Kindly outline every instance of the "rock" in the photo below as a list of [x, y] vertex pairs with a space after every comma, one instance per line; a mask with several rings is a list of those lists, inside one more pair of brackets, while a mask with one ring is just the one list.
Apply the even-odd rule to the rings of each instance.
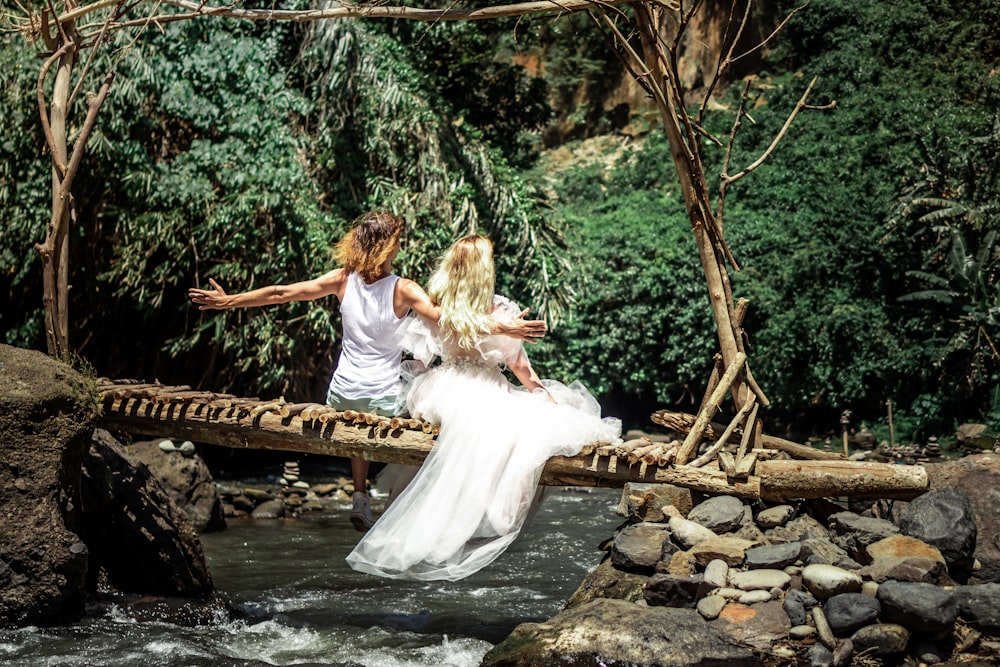
[[959, 569], [969, 569], [973, 562], [977, 538], [977, 525], [968, 496], [963, 492], [953, 489], [943, 489], [936, 491], [932, 491], [916, 498], [904, 509], [900, 518], [900, 529], [902, 533], [918, 539], [938, 549], [947, 563], [950, 571], [955, 567]]
[[705, 569], [703, 574], [705, 582], [711, 586], [721, 588], [727, 585], [728, 581], [728, 575], [729, 567], [723, 560], [715, 559], [706, 564]]
[[570, 664], [593, 665], [598, 656], [614, 656], [614, 664], [630, 664], [639, 667], [687, 667], [693, 665], [726, 665], [732, 667], [758, 667], [760, 663], [751, 651], [736, 644], [724, 637], [694, 610], [663, 607], [643, 607], [617, 600], [593, 600], [583, 605], [562, 611], [552, 619], [539, 623], [525, 623], [518, 626], [508, 638], [489, 651], [482, 660], [481, 667], [537, 667], [541, 665]]
[[728, 602], [725, 598], [715, 595], [709, 595], [697, 601], [696, 609], [702, 617], [708, 620], [714, 620], [722, 611]]
[[807, 514], [803, 514], [783, 525], [765, 531], [764, 534], [769, 542], [773, 544], [807, 540], [813, 538], [829, 539], [830, 535], [829, 531], [818, 521]]
[[780, 602], [772, 601], [751, 605], [732, 603], [727, 605], [715, 620], [709, 623], [721, 633], [729, 636], [739, 642], [760, 650], [767, 650], [775, 641], [786, 638], [791, 627], [788, 617], [785, 613]]
[[688, 576], [695, 573], [697, 564], [693, 555], [689, 552], [676, 552], [667, 560], [660, 561], [656, 567], [656, 572], [662, 574], [667, 574], [679, 576]]
[[661, 560], [664, 542], [669, 540], [670, 534], [665, 524], [649, 523], [630, 524], [616, 535], [610, 552], [612, 564], [619, 569], [652, 574], [657, 563]]
[[785, 525], [794, 516], [795, 512], [794, 508], [789, 505], [779, 505], [774, 507], [763, 510], [757, 514], [756, 523], [761, 529], [765, 530]]
[[848, 667], [851, 663], [851, 657], [854, 651], [854, 644], [852, 640], [845, 638], [838, 642], [833, 652], [833, 659], [834, 667]]
[[741, 500], [733, 496], [719, 495], [710, 498], [694, 507], [687, 515], [688, 519], [697, 523], [717, 534], [723, 534], [737, 529], [741, 524], [744, 515], [745, 507]]
[[786, 591], [783, 601], [783, 607], [790, 620], [793, 625], [802, 625], [806, 623], [807, 619], [807, 611], [820, 604], [813, 596], [806, 592], [794, 589]]
[[623, 490], [622, 497], [616, 512], [620, 515], [634, 521], [645, 522], [665, 522], [674, 516], [684, 517], [692, 508], [692, 498], [690, 489], [667, 484], [640, 484], [628, 483]]
[[277, 519], [283, 517], [285, 513], [285, 504], [283, 500], [273, 499], [262, 503], [255, 508], [251, 515], [255, 519]]
[[996, 583], [961, 586], [955, 588], [954, 592], [959, 608], [959, 616], [965, 621], [979, 630], [993, 634], [1000, 634], [1000, 584]]
[[745, 550], [753, 546], [752, 542], [738, 538], [722, 536], [699, 542], [688, 550], [700, 565], [705, 565], [713, 559], [721, 559], [731, 567], [737, 567], [743, 563], [745, 556]]
[[836, 639], [821, 607], [817, 606], [812, 609], [811, 613], [814, 627], [816, 627], [819, 640], [823, 645], [832, 650], [836, 647]]
[[856, 574], [835, 566], [822, 564], [814, 564], [804, 568], [802, 575], [803, 584], [807, 590], [819, 600], [823, 601], [837, 594], [860, 591], [862, 583], [861, 577]]
[[927, 467], [931, 490], [951, 488], [964, 492], [970, 504], [976, 521], [979, 538], [975, 546], [974, 557], [982, 564], [982, 568], [973, 575], [975, 580], [968, 583], [1000, 582], [1000, 512], [995, 511], [1000, 505], [1000, 454], [984, 453], [953, 460], [946, 460]]
[[743, 605], [751, 605], [769, 601], [773, 598], [769, 590], [752, 590], [744, 592], [737, 600], [737, 602]]
[[674, 517], [669, 520], [668, 524], [672, 535], [672, 539], [683, 549], [689, 549], [698, 543], [707, 540], [717, 537], [714, 532], [693, 521], [678, 517]]
[[939, 550], [915, 538], [904, 535], [894, 535], [873, 543], [866, 548], [866, 554], [870, 560], [883, 557], [906, 558], [915, 557], [932, 559], [939, 561], [943, 566], [947, 563]]
[[191, 456], [180, 456], [164, 452], [156, 441], [136, 442], [129, 446], [129, 451], [133, 458], [145, 464], [174, 502], [190, 519], [199, 533], [223, 530], [226, 526], [220, 498], [208, 467], [200, 457], [194, 454], [193, 444], [191, 448]]
[[850, 558], [846, 551], [826, 538], [807, 538], [801, 542], [800, 559], [809, 564], [821, 564], [834, 565], [846, 569], [860, 569], [860, 565]]
[[81, 485], [82, 505], [81, 532], [90, 549], [88, 589], [128, 593], [206, 598], [213, 590], [212, 580], [197, 531], [186, 514], [180, 510], [145, 465], [131, 457], [129, 450], [119, 443], [106, 430], [98, 429], [94, 433], [89, 453], [84, 462]]
[[604, 598], [618, 599], [631, 602], [643, 600], [643, 588], [647, 579], [645, 575], [626, 572], [615, 568], [611, 562], [610, 558], [606, 557], [600, 564], [585, 577], [583, 581], [567, 602], [566, 609], [578, 606], [595, 599]]
[[882, 606], [882, 621], [899, 624], [914, 632], [924, 633], [932, 639], [940, 639], [950, 633], [959, 609], [957, 597], [954, 593], [930, 584], [888, 581], [880, 585], [877, 597]]
[[700, 575], [692, 575], [688, 576], [668, 574], [655, 574], [646, 581], [643, 592], [644, 598], [650, 606], [663, 606], [679, 608], [694, 608], [699, 600], [707, 595], [712, 588], [704, 582], [704, 578]]
[[76, 527], [79, 471], [99, 409], [95, 390], [82, 375], [63, 363], [41, 353], [0, 344], [0, 505], [3, 509], [3, 520], [0, 524], [0, 625], [48, 625], [72, 622], [82, 616], [84, 609], [88, 554]]
[[829, 518], [829, 526], [834, 535], [831, 541], [841, 547], [855, 560], [866, 558], [866, 549], [869, 545], [888, 537], [899, 533], [899, 528], [891, 522], [883, 519], [860, 516], [851, 512], [841, 512], [833, 515]]
[[807, 652], [807, 657], [810, 667], [833, 667], [834, 663], [834, 657], [832, 651], [818, 643], [811, 646]]
[[780, 544], [753, 547], [746, 550], [745, 555], [746, 566], [751, 569], [779, 569], [795, 563], [799, 558], [802, 546], [801, 542], [789, 542]]
[[910, 634], [908, 630], [902, 626], [890, 623], [875, 624], [860, 628], [851, 637], [855, 651], [878, 657], [892, 657], [904, 653], [909, 642]]
[[745, 591], [758, 590], [765, 590], [769, 591], [773, 588], [785, 589], [789, 584], [791, 577], [781, 570], [761, 569], [742, 572], [732, 572], [729, 576], [730, 585]]
[[862, 568], [859, 572], [862, 576], [878, 583], [888, 580], [931, 583], [938, 585], [949, 582], [943, 561], [928, 558], [916, 557], [880, 557], [873, 560], [871, 564]]
[[835, 637], [848, 635], [857, 630], [878, 620], [881, 610], [880, 603], [876, 598], [859, 593], [843, 593], [831, 597], [823, 604], [823, 612]]

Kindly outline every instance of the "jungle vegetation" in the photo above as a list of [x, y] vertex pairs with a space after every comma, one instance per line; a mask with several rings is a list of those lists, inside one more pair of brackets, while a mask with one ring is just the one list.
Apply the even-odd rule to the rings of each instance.
[[[77, 218], [72, 237], [72, 345], [101, 375], [153, 379], [251, 395], [313, 400], [322, 393], [336, 353], [337, 309], [325, 301], [246, 311], [201, 314], [187, 303], [186, 288], [214, 278], [233, 291], [318, 275], [330, 267], [329, 249], [355, 216], [371, 207], [391, 207], [411, 222], [398, 270], [420, 281], [427, 277], [437, 255], [454, 237], [477, 229], [490, 233], [498, 246], [498, 288], [552, 321], [552, 333], [530, 353], [543, 376], [580, 379], [629, 426], [646, 427], [652, 410], [673, 405], [690, 410], [700, 400], [717, 344], [698, 259], [665, 140], [650, 109], [606, 106], [614, 84], [626, 75], [586, 15], [430, 25], [396, 21], [332, 21], [301, 25], [189, 20], [115, 45], [103, 58], [126, 53], [77, 180]], [[771, 140], [811, 77], [818, 77], [817, 94], [837, 102], [837, 109], [800, 118], [773, 157], [727, 196], [726, 236], [742, 269], [733, 274], [735, 295], [749, 299], [747, 348], [758, 381], [773, 403], [762, 416], [772, 432], [837, 430], [843, 409], [878, 430], [891, 400], [901, 438], [951, 433], [964, 420], [1000, 427], [1000, 184], [997, 171], [1000, 154], [1000, 7], [967, 0], [814, 1], [785, 27], [751, 84], [752, 114], [734, 145], [734, 164], [751, 162]], [[9, 31], [0, 38], [0, 277], [2, 342], [44, 350], [40, 270], [33, 246], [45, 236], [50, 178], [35, 100], [38, 47]], [[741, 86], [722, 91], [710, 121], [726, 132]], [[609, 148], [600, 160], [556, 159], [595, 145]], [[724, 153], [706, 139], [705, 156], [717, 169]], [[776, 15], [793, 6], [779, 0]]]

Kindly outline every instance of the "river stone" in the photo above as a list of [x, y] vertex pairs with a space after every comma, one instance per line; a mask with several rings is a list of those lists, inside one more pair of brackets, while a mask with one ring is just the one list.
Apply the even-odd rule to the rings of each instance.
[[726, 533], [736, 529], [741, 525], [745, 512], [745, 506], [741, 500], [733, 496], [725, 495], [719, 495], [708, 499], [694, 507], [688, 514], [687, 518], [718, 534]]
[[756, 522], [759, 528], [765, 530], [785, 525], [794, 515], [795, 511], [793, 507], [787, 504], [783, 504], [760, 511], [757, 515]]
[[538, 623], [524, 623], [516, 627], [508, 638], [490, 650], [483, 658], [481, 667], [537, 667], [541, 665], [596, 665], [601, 657], [613, 656], [615, 664], [630, 664], [639, 667], [687, 667], [693, 665], [726, 665], [732, 667], [759, 667], [760, 663], [751, 651], [726, 638], [694, 610], [663, 607], [644, 607], [618, 600], [599, 599], [561, 612], [549, 620]]
[[262, 503], [255, 508], [251, 515], [255, 519], [277, 519], [283, 517], [285, 513], [285, 505], [283, 500], [278, 499], [274, 499]]
[[790, 620], [793, 625], [802, 625], [806, 623], [807, 617], [806, 611], [820, 604], [812, 595], [804, 591], [794, 589], [790, 589], [785, 594], [783, 601], [783, 607]]
[[866, 549], [866, 553], [871, 560], [883, 557], [908, 558], [912, 557], [927, 558], [939, 561], [943, 566], [947, 563], [938, 549], [918, 539], [905, 535], [897, 534], [870, 544]]
[[628, 483], [623, 490], [621, 500], [616, 510], [618, 514], [634, 521], [645, 522], [665, 522], [674, 516], [684, 517], [692, 506], [692, 498], [690, 489], [667, 484], [642, 484]]
[[899, 533], [899, 528], [891, 522], [883, 519], [860, 516], [851, 512], [839, 512], [829, 517], [828, 524], [834, 535], [832, 541], [843, 549], [854, 559], [865, 558], [867, 546], [885, 538]]
[[821, 538], [828, 539], [830, 535], [829, 531], [815, 519], [807, 514], [803, 514], [783, 525], [765, 531], [764, 534], [769, 542], [773, 544], [807, 540], [813, 538]]
[[799, 558], [802, 546], [800, 542], [789, 542], [780, 544], [752, 547], [745, 552], [745, 562], [747, 567], [751, 569], [779, 569], [795, 563]]
[[802, 640], [810, 638], [816, 634], [816, 629], [807, 624], [802, 624], [800, 625], [796, 625], [790, 628], [789, 633], [789, 639]]
[[[953, 488], [965, 493], [974, 512], [978, 535], [974, 555], [981, 565], [973, 574], [969, 581], [962, 583], [979, 584], [993, 582], [1000, 583], [1000, 514], [997, 510], [1000, 505], [1000, 455], [990, 452], [939, 462], [927, 467], [931, 491], [944, 488]], [[953, 578], [959, 573], [952, 573]]]
[[725, 598], [717, 595], [708, 595], [697, 602], [696, 608], [700, 615], [707, 620], [712, 620], [718, 617], [721, 612], [728, 602]]
[[655, 569], [656, 573], [669, 574], [679, 576], [688, 576], [695, 573], [697, 564], [693, 555], [687, 551], [677, 551], [667, 560], [662, 560], [658, 562]]
[[960, 617], [974, 627], [984, 632], [995, 634], [1000, 634], [1000, 584], [994, 583], [960, 586], [955, 588], [954, 593], [959, 606], [959, 613]]
[[808, 565], [813, 564], [823, 564], [832, 565], [851, 570], [860, 569], [860, 565], [853, 560], [846, 551], [826, 538], [806, 538], [801, 543], [800, 559]]
[[643, 592], [644, 598], [650, 606], [663, 606], [679, 608], [694, 608], [699, 600], [707, 595], [711, 589], [700, 574], [687, 576], [668, 574], [655, 574], [647, 579]]
[[875, 624], [860, 628], [851, 637], [855, 651], [878, 657], [892, 657], [905, 652], [910, 638], [910, 633], [906, 628], [900, 625], [889, 623]]
[[786, 638], [791, 627], [788, 617], [785, 613], [780, 602], [774, 600], [751, 605], [745, 605], [737, 603], [728, 604], [710, 625], [739, 642], [760, 650], [768, 650], [774, 642]]
[[938, 549], [951, 569], [954, 565], [961, 569], [971, 569], [977, 538], [977, 526], [968, 497], [962, 492], [952, 489], [943, 489], [926, 493], [916, 498], [903, 510], [900, 520], [900, 529], [902, 533], [916, 538]]
[[780, 570], [768, 569], [762, 569], [742, 572], [738, 571], [731, 572], [729, 576], [730, 584], [742, 590], [748, 591], [755, 590], [769, 590], [773, 588], [784, 589], [789, 585], [791, 579], [789, 575]]
[[826, 647], [818, 643], [811, 646], [807, 652], [807, 657], [810, 667], [833, 667], [834, 663], [834, 657], [832, 652]]
[[860, 590], [862, 583], [861, 577], [856, 574], [832, 565], [820, 564], [813, 564], [805, 567], [802, 574], [803, 586], [819, 600], [825, 600], [834, 595], [850, 592], [855, 592]]
[[848, 635], [858, 629], [877, 621], [881, 611], [880, 603], [876, 598], [859, 593], [843, 593], [831, 597], [823, 604], [823, 611], [833, 633], [838, 636]]
[[931, 583], [939, 585], [948, 580], [945, 564], [940, 560], [918, 557], [880, 557], [875, 559], [868, 565], [863, 567], [859, 572], [863, 577], [879, 583], [888, 580]]
[[684, 549], [689, 549], [700, 542], [711, 539], [716, 537], [715, 533], [708, 529], [693, 521], [678, 517], [674, 517], [669, 520], [668, 524], [674, 541]]
[[958, 600], [954, 592], [930, 584], [890, 581], [886, 581], [880, 585], [877, 597], [882, 606], [882, 617], [884, 621], [900, 624], [912, 631], [926, 633], [930, 638], [939, 639], [949, 634], [959, 611]]
[[599, 565], [586, 576], [577, 589], [570, 597], [566, 605], [567, 609], [581, 605], [594, 599], [603, 598], [619, 599], [631, 602], [643, 600], [643, 590], [647, 577], [644, 575], [627, 572], [615, 568], [611, 562], [610, 558], [606, 557]]
[[630, 524], [615, 536], [610, 552], [610, 556], [613, 564], [620, 569], [651, 574], [661, 557], [664, 542], [669, 539], [670, 534], [665, 524], [649, 523]]
[[0, 626], [48, 625], [66, 623], [80, 618], [84, 611], [88, 554], [78, 530], [78, 499], [80, 469], [98, 413], [97, 393], [84, 377], [69, 366], [42, 353], [0, 344], [0, 505], [4, 514], [0, 526]]
[[737, 600], [738, 603], [745, 605], [751, 605], [768, 601], [773, 598], [769, 590], [751, 590], [743, 593]]
[[717, 588], [725, 587], [728, 583], [728, 578], [729, 566], [722, 560], [718, 559], [714, 559], [706, 564], [703, 575], [706, 583]]
[[705, 565], [713, 559], [721, 559], [731, 567], [738, 567], [743, 563], [746, 549], [752, 547], [754, 543], [735, 537], [719, 536], [698, 543], [688, 550], [700, 565]]

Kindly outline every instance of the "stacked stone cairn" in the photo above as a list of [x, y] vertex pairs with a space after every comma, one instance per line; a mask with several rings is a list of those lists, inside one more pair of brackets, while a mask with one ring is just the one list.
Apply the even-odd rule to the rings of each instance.
[[897, 502], [893, 521], [871, 515], [884, 501], [857, 513], [830, 501], [766, 504], [721, 495], [700, 501], [687, 490], [665, 485], [634, 485], [625, 488], [618, 513], [628, 518], [606, 546], [611, 568], [641, 576], [641, 599], [606, 590], [590, 597], [622, 597], [651, 606], [693, 608], [721, 631], [773, 659], [771, 663], [822, 666], [867, 665], [928, 665], [941, 663], [972, 650], [1000, 662], [1000, 583], [981, 583], [976, 578], [978, 564], [973, 558], [977, 537], [976, 522], [967, 497], [955, 488], [929, 492], [909, 503]]
[[282, 472], [275, 485], [236, 486], [223, 482], [217, 482], [217, 487], [227, 518], [251, 517], [257, 519], [273, 519], [297, 517], [305, 513], [341, 512], [348, 507], [354, 488], [350, 479], [342, 477], [327, 483], [310, 484], [301, 479], [299, 464], [293, 461], [283, 463]]

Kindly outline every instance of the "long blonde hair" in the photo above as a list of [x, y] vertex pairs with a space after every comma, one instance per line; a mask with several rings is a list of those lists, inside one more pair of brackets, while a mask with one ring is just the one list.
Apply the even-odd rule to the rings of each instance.
[[490, 316], [495, 286], [495, 278], [492, 243], [486, 236], [470, 235], [457, 240], [445, 253], [428, 283], [428, 294], [434, 303], [441, 307], [439, 325], [443, 338], [455, 338], [462, 349], [470, 349], [481, 336], [491, 332], [493, 322]]
[[366, 283], [371, 283], [383, 277], [383, 266], [390, 257], [403, 231], [404, 220], [387, 211], [372, 211], [361, 216], [355, 220], [350, 231], [345, 234], [335, 247], [334, 256], [338, 263], [349, 271], [358, 273]]

